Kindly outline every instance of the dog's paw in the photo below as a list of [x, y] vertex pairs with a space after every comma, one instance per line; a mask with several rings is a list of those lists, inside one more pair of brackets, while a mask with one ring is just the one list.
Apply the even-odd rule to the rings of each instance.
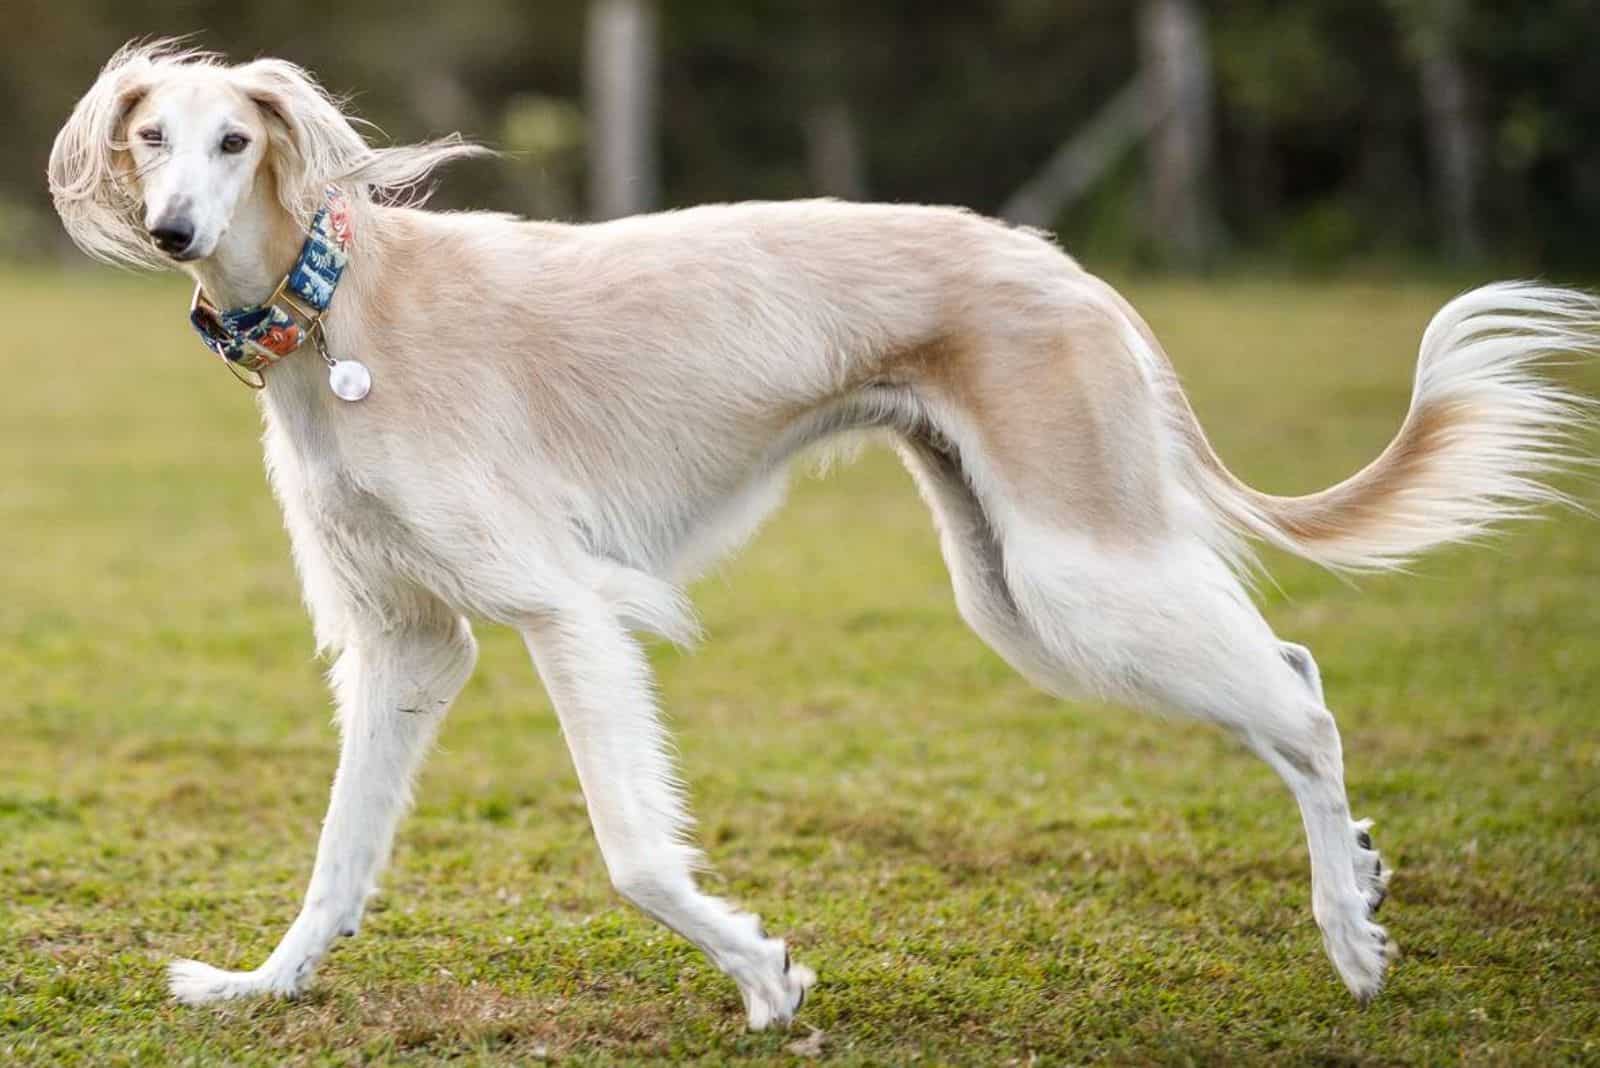
[[190, 1005], [199, 1005], [264, 995], [269, 996], [292, 997], [299, 993], [308, 975], [279, 976], [259, 971], [235, 972], [219, 969], [195, 960], [176, 960], [168, 966], [168, 983], [171, 994], [179, 1002]]
[[781, 939], [764, 938], [759, 944], [759, 958], [732, 974], [740, 988], [747, 1012], [749, 1030], [760, 1031], [772, 1026], [786, 1027], [803, 1004], [816, 976], [810, 968], [793, 961], [785, 944]]
[[1356, 847], [1355, 873], [1358, 885], [1364, 894], [1370, 916], [1375, 915], [1383, 904], [1388, 894], [1388, 885], [1393, 873], [1392, 869], [1386, 868], [1373, 844], [1370, 832], [1373, 823], [1370, 819], [1358, 821], [1352, 824]]
[[1389, 966], [1397, 953], [1385, 930], [1373, 920], [1385, 899], [1392, 870], [1385, 867], [1372, 841], [1370, 819], [1351, 823], [1354, 851], [1355, 893], [1342, 896], [1328, 907], [1316, 909], [1327, 953], [1346, 986], [1363, 1005], [1380, 993]]
[[1346, 987], [1363, 1004], [1370, 1002], [1383, 988], [1387, 970], [1396, 951], [1385, 929], [1363, 916], [1353, 916], [1323, 928], [1323, 938], [1329, 956]]

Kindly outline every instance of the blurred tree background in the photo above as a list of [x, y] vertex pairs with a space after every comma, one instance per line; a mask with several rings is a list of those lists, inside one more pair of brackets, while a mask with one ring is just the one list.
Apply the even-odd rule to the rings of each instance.
[[1348, 267], [1378, 261], [1486, 264], [1521, 270], [1592, 270], [1600, 216], [1600, 3], [1592, 0], [996, 0], [942, 6], [910, 0], [592, 0], [462, 0], [456, 3], [169, 0], [7, 0], [8, 33], [0, 43], [0, 85], [8, 100], [11, 151], [0, 157], [0, 256], [56, 255], [65, 248], [43, 187], [44, 164], [55, 130], [113, 49], [131, 37], [179, 34], [238, 59], [269, 52], [303, 63], [397, 141], [456, 130], [505, 151], [504, 159], [458, 167], [436, 201], [574, 219], [706, 201], [819, 195], [956, 203], [1055, 229], [1073, 252], [1095, 265]]

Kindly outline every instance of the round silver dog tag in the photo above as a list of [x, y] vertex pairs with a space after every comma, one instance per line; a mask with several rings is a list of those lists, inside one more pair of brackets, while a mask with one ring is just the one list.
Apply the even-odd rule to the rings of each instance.
[[372, 380], [370, 371], [362, 362], [354, 360], [340, 360], [331, 364], [329, 371], [329, 382], [332, 392], [341, 399], [350, 402], [360, 401], [370, 393]]

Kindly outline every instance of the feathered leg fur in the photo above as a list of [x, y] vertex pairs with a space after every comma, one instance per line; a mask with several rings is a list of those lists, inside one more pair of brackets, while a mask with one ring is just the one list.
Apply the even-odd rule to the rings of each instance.
[[344, 652], [333, 672], [342, 740], [340, 761], [312, 875], [300, 914], [266, 962], [250, 972], [225, 971], [194, 960], [178, 960], [169, 967], [172, 994], [185, 1003], [198, 1004], [263, 994], [294, 996], [304, 989], [335, 938], [357, 934], [365, 905], [388, 858], [395, 830], [409, 802], [411, 782], [450, 705], [472, 671], [477, 648], [466, 622], [442, 612], [436, 620], [397, 632], [376, 632], [363, 636]]
[[655, 705], [650, 670], [643, 652], [603, 601], [580, 599], [527, 629], [525, 640], [554, 702], [588, 806], [592, 826], [613, 885], [632, 904], [692, 942], [739, 985], [753, 1030], [789, 1023], [816, 977], [808, 968], [793, 962], [783, 940], [768, 937], [758, 919], [698, 890], [693, 876], [700, 855], [687, 841], [690, 820]]

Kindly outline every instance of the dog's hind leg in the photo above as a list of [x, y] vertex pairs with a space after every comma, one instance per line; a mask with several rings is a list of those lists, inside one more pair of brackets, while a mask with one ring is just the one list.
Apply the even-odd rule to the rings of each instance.
[[767, 937], [757, 919], [699, 891], [692, 874], [700, 855], [686, 840], [690, 821], [669, 753], [669, 741], [658, 717], [649, 666], [642, 649], [617, 619], [611, 606], [596, 598], [567, 603], [525, 630], [525, 640], [555, 705], [587, 803], [595, 835], [614, 887], [632, 904], [691, 941], [740, 986], [752, 1030], [789, 1022], [815, 978], [809, 969], [792, 962], [783, 940]]
[[1389, 876], [1370, 840], [1370, 821], [1352, 821], [1345, 790], [1341, 742], [1335, 720], [1324, 704], [1320, 676], [1305, 647], [1282, 642], [1277, 650], [1293, 681], [1274, 678], [1283, 672], [1264, 673], [1256, 687], [1239, 691], [1226, 725], [1277, 772], [1293, 792], [1301, 812], [1311, 858], [1314, 912], [1329, 956], [1349, 990], [1364, 1003], [1381, 989], [1392, 951], [1385, 931], [1373, 919], [1385, 898]]
[[932, 511], [958, 609], [964, 621], [1014, 668], [1044, 690], [1059, 691], [1060, 673], [1020, 614], [1005, 577], [1005, 561], [1000, 536], [968, 482], [953, 446], [923, 432], [904, 436], [896, 442], [897, 451], [916, 482], [921, 495]]
[[1222, 555], [1228, 541], [1183, 478], [1167, 418], [1166, 375], [1097, 282], [1031, 290], [1014, 278], [1007, 290], [1013, 302], [1032, 291], [1043, 312], [998, 330], [988, 319], [907, 355], [900, 371], [919, 400], [922, 425], [903, 429], [908, 462], [936, 512], [962, 615], [998, 652], [1044, 690], [1067, 697], [1092, 696], [1149, 709], [1179, 712], [1225, 726], [1274, 767], [1297, 797], [1312, 855], [1314, 911], [1330, 956], [1347, 986], [1362, 1000], [1379, 990], [1388, 958], [1386, 935], [1370, 918], [1384, 887], [1364, 826], [1351, 822], [1344, 788], [1339, 738], [1308, 652], [1278, 643]]
[[1364, 824], [1352, 822], [1345, 790], [1341, 745], [1336, 723], [1324, 704], [1317, 668], [1304, 647], [1278, 642], [1225, 563], [1202, 541], [1174, 536], [1148, 547], [1111, 549], [1075, 535], [1019, 536], [1007, 540], [1007, 579], [1021, 617], [1036, 636], [1039, 655], [1052, 659], [1062, 679], [1057, 691], [1081, 689], [1127, 704], [1188, 715], [1222, 725], [1272, 766], [1293, 792], [1301, 813], [1311, 858], [1313, 909], [1329, 956], [1350, 991], [1365, 1002], [1379, 991], [1391, 953], [1385, 931], [1372, 920], [1388, 882]]
[[469, 676], [476, 658], [476, 645], [466, 622], [434, 606], [433, 618], [395, 631], [376, 631], [359, 637], [343, 652], [332, 674], [339, 707], [341, 756], [308, 890], [300, 913], [267, 962], [251, 972], [229, 972], [195, 961], [176, 961], [170, 968], [170, 988], [177, 999], [194, 1004], [265, 994], [292, 996], [302, 991], [335, 937], [356, 934], [366, 902], [389, 855], [394, 831], [408, 803], [412, 779], [449, 706]]

